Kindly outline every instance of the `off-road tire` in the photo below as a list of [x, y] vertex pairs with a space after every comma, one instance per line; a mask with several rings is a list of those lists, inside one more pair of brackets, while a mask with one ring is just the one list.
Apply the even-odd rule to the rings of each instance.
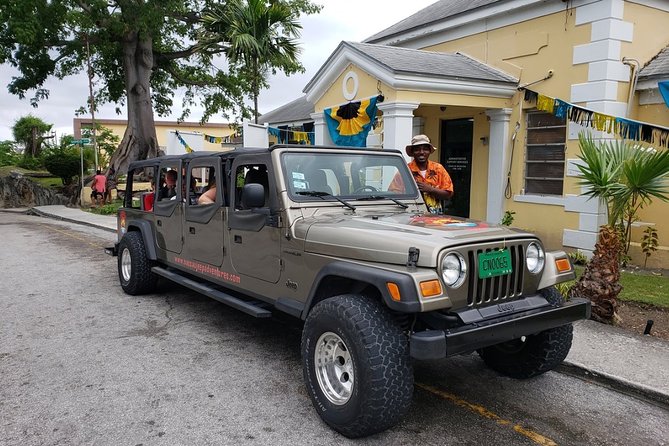
[[[544, 373], [553, 369], [562, 363], [566, 357], [571, 347], [573, 336], [573, 324], [570, 324], [546, 330], [534, 335], [530, 335], [523, 338], [477, 350], [480, 356], [487, 366], [501, 374], [518, 379], [527, 379]], [[553, 306], [558, 307], [563, 305], [564, 299], [554, 286], [540, 290], [540, 294]]]
[[[350, 438], [366, 436], [385, 430], [394, 425], [405, 415], [411, 404], [413, 389], [413, 372], [409, 356], [408, 340], [384, 306], [374, 299], [359, 295], [341, 295], [324, 300], [316, 305], [307, 318], [304, 326], [301, 345], [304, 379], [313, 404], [322, 419], [336, 431]], [[348, 399], [335, 404], [326, 394], [319, 381], [316, 359], [319, 338], [324, 341], [327, 337], [341, 340], [343, 353], [347, 357], [346, 366], [351, 372], [353, 382]], [[340, 356], [341, 364], [345, 361]]]
[[[146, 250], [141, 232], [133, 231], [125, 234], [119, 243], [118, 266], [119, 279], [124, 292], [131, 295], [137, 295], [155, 292], [158, 276], [151, 272], [151, 268], [154, 264], [146, 257]], [[130, 263], [126, 263], [129, 255]]]

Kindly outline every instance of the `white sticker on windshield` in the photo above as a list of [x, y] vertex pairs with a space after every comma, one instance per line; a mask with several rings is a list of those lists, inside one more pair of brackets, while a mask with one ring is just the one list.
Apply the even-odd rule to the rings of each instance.
[[306, 190], [307, 188], [307, 184], [305, 181], [301, 181], [297, 180], [293, 182], [293, 186], [295, 189]]
[[305, 178], [304, 174], [300, 172], [292, 172], [292, 175], [293, 179], [304, 180]]

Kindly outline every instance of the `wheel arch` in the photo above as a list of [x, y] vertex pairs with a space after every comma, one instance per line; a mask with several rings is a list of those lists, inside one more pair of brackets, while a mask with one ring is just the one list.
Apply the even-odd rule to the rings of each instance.
[[156, 248], [154, 242], [153, 229], [150, 222], [143, 220], [130, 220], [127, 224], [127, 232], [140, 232], [145, 246], [147, 258], [150, 260], [157, 260], [157, 253]]
[[[363, 265], [340, 261], [336, 261], [325, 266], [317, 275], [314, 281], [300, 318], [305, 319], [313, 307], [319, 302], [330, 297], [343, 294], [362, 294], [377, 298], [387, 307], [393, 310], [405, 313], [414, 313], [420, 311], [420, 303], [416, 291], [413, 279], [408, 275]], [[393, 300], [387, 287], [388, 281], [397, 284], [402, 298], [401, 302]]]

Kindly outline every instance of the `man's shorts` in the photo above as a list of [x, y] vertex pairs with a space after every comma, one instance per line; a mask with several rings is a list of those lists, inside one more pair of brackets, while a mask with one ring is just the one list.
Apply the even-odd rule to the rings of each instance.
[[103, 198], [104, 196], [104, 192], [94, 191], [96, 190], [93, 190], [91, 195], [93, 198], [97, 198], [98, 197]]

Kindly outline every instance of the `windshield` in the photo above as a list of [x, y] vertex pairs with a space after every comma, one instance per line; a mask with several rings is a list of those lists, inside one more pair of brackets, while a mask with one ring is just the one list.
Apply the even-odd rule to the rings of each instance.
[[[311, 201], [315, 199], [311, 192], [322, 192], [337, 197], [351, 200], [367, 198], [371, 196], [381, 199], [387, 197], [397, 199], [415, 199], [418, 194], [414, 181], [403, 158], [398, 156], [366, 153], [354, 154], [350, 153], [340, 154], [311, 152], [307, 154], [286, 152], [282, 156], [283, 170], [290, 197], [298, 201]], [[326, 194], [320, 199], [328, 199]]]

